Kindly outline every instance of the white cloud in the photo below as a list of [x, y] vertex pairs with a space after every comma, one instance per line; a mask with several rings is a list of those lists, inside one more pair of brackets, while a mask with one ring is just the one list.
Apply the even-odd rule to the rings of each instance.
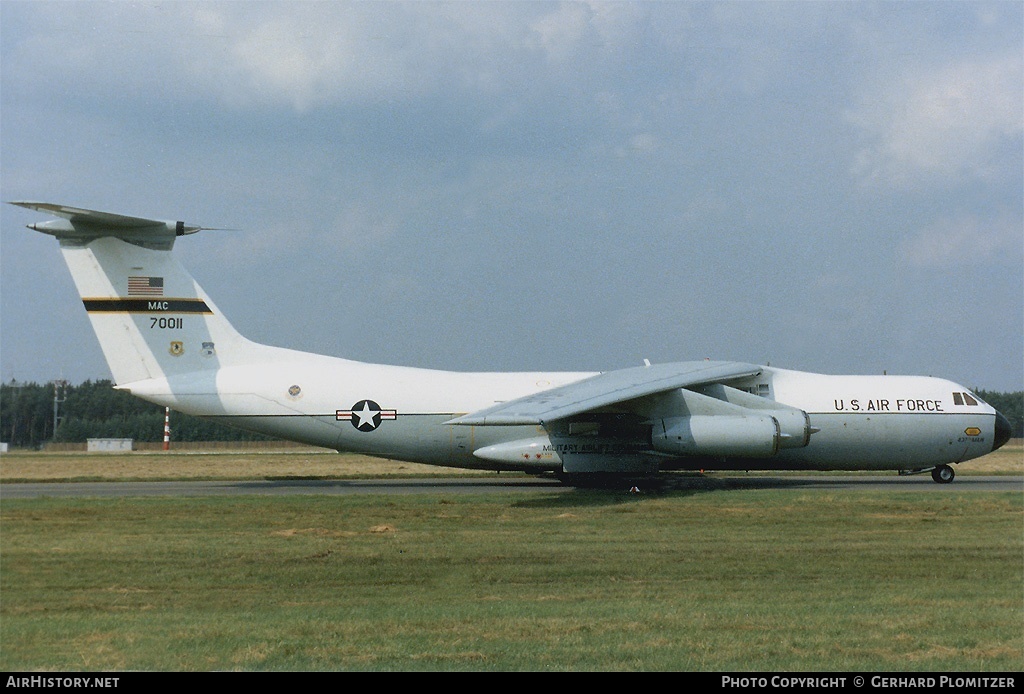
[[912, 266], [927, 268], [941, 268], [956, 264], [975, 264], [1003, 258], [1019, 264], [1024, 246], [1024, 230], [1020, 219], [1008, 214], [986, 220], [975, 215], [964, 214], [956, 217], [938, 220], [901, 244], [901, 257]]
[[12, 20], [19, 32], [5, 35], [6, 74], [29, 88], [47, 83], [99, 96], [200, 100], [237, 108], [289, 106], [297, 111], [354, 100], [404, 100], [447, 85], [478, 87], [507, 79], [522, 67], [514, 58], [522, 53], [529, 20], [540, 11], [529, 3], [471, 5], [467, 4], [290, 2], [286, 3], [159, 3], [40, 3]]
[[190, 52], [184, 57], [191, 79], [207, 96], [229, 105], [287, 105], [299, 112], [349, 99], [384, 98], [400, 92], [417, 93], [422, 82], [409, 78], [408, 51], [419, 48], [418, 43], [406, 44], [408, 22], [394, 22], [385, 29], [352, 6], [329, 3], [270, 5], [252, 17], [241, 11], [249, 5], [217, 5], [218, 14], [205, 7], [198, 8], [194, 16], [185, 19], [202, 27], [222, 27], [222, 34], [211, 40], [207, 50]]
[[530, 43], [541, 49], [553, 60], [560, 60], [572, 54], [583, 38], [589, 32], [591, 21], [591, 14], [588, 7], [581, 3], [566, 3], [553, 12], [545, 15], [531, 24], [532, 34]]
[[985, 61], [970, 60], [929, 70], [915, 71], [863, 95], [859, 108], [849, 114], [850, 120], [859, 127], [867, 144], [857, 152], [853, 168], [856, 176], [865, 184], [914, 188], [921, 183], [957, 183], [967, 180], [986, 179], [1019, 161], [1019, 152], [1024, 122], [1022, 103], [1024, 96], [1024, 61], [1018, 53]]

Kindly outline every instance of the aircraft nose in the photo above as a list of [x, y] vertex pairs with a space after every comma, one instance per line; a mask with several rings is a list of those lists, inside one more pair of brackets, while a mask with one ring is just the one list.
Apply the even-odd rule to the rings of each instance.
[[1011, 438], [1011, 425], [1007, 418], [996, 410], [995, 432], [994, 436], [993, 451], [1004, 445]]

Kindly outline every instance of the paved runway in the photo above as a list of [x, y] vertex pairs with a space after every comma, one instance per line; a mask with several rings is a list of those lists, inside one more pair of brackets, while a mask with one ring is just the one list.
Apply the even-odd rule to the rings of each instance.
[[[564, 485], [553, 479], [511, 476], [506, 477], [345, 480], [283, 480], [47, 483], [8, 483], [0, 485], [0, 500], [48, 497], [105, 497], [287, 495], [404, 494], [569, 493], [579, 488]], [[960, 476], [950, 484], [936, 484], [928, 475], [901, 477], [893, 474], [886, 476], [824, 475], [808, 476], [723, 476], [663, 475], [655, 481], [636, 480], [639, 493], [661, 493], [671, 491], [709, 492], [742, 489], [767, 489], [800, 488], [811, 490], [880, 490], [952, 494], [999, 491], [1024, 492], [1024, 476]], [[608, 492], [628, 493], [629, 485], [605, 487]]]

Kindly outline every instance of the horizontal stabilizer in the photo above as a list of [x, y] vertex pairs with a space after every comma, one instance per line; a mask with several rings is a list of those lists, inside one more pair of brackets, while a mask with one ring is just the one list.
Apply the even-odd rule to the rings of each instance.
[[31, 224], [28, 228], [55, 236], [65, 245], [80, 245], [101, 237], [116, 237], [135, 245], [158, 250], [171, 250], [176, 237], [201, 231], [202, 227], [191, 225], [178, 221], [157, 220], [123, 215], [49, 203], [17, 201], [10, 204], [56, 216], [59, 220]]

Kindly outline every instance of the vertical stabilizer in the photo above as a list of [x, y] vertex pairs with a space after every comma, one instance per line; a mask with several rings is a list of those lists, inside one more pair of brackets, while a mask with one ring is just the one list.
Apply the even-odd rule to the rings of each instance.
[[63, 254], [117, 385], [199, 371], [208, 371], [249, 361], [258, 347], [240, 335], [220, 313], [212, 301], [171, 253], [176, 236], [199, 231], [199, 227], [47, 204], [18, 202], [13, 204], [53, 214], [64, 219], [28, 227], [58, 237]]

